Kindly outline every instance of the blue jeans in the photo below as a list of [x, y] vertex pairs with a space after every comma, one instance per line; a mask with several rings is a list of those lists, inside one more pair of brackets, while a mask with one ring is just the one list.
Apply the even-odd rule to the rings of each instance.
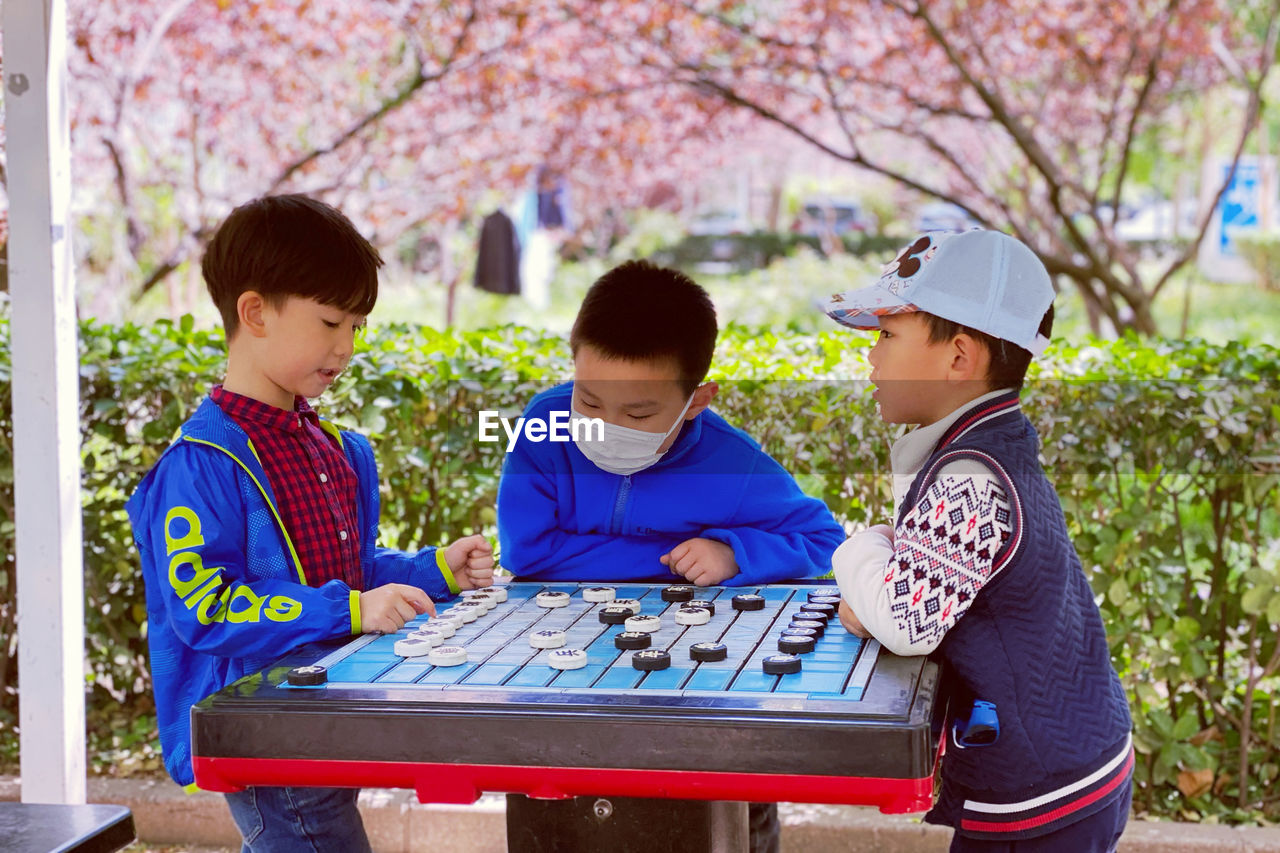
[[356, 804], [359, 788], [251, 787], [242, 792], [225, 795], [233, 818], [244, 840], [241, 853], [372, 853]]

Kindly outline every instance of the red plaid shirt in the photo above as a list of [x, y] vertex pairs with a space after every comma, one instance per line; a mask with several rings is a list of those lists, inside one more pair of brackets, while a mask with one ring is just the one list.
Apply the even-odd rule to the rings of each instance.
[[319, 418], [303, 397], [296, 397], [294, 411], [288, 411], [226, 390], [220, 384], [211, 389], [211, 399], [248, 434], [273, 491], [278, 511], [301, 562], [308, 585], [319, 586], [332, 579], [342, 580], [353, 590], [363, 590], [359, 558], [360, 547], [357, 509], [358, 479], [336, 440], [319, 427]]

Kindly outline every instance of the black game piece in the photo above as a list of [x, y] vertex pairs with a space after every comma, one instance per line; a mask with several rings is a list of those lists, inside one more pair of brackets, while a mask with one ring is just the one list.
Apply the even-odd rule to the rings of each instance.
[[690, 648], [690, 656], [692, 660], [700, 662], [709, 662], [726, 660], [728, 648], [725, 644], [717, 642], [701, 642], [693, 644]]
[[668, 602], [686, 602], [692, 600], [695, 594], [695, 590], [693, 586], [687, 585], [672, 585], [664, 588], [661, 592], [661, 600]]
[[706, 609], [711, 615], [715, 615], [715, 605], [713, 601], [709, 600], [691, 599], [682, 606], [688, 607], [696, 607]]
[[802, 610], [796, 614], [793, 618], [799, 620], [808, 620], [821, 621], [825, 626], [832, 617], [828, 614], [822, 611]]
[[611, 625], [624, 624], [627, 618], [635, 614], [630, 607], [624, 606], [609, 606], [602, 608], [599, 612], [599, 622]]
[[325, 667], [314, 665], [296, 667], [290, 670], [287, 676], [288, 683], [293, 686], [313, 686], [327, 683], [327, 671]]
[[796, 673], [801, 671], [802, 665], [801, 658], [791, 654], [780, 654], [767, 657], [762, 661], [763, 671], [767, 674], [779, 675]]
[[651, 633], [633, 631], [621, 632], [616, 636], [614, 641], [615, 647], [621, 650], [638, 650], [648, 648], [652, 643], [652, 637]]
[[809, 601], [810, 603], [821, 604], [829, 604], [838, 607], [841, 602], [840, 596], [836, 595], [828, 595], [815, 598], [810, 596]]
[[740, 594], [733, 596], [731, 603], [734, 609], [740, 611], [758, 611], [763, 609], [766, 603], [764, 597], [756, 594]]
[[828, 598], [836, 598], [838, 601], [839, 595], [835, 587], [827, 589], [812, 590], [807, 593], [807, 600], [811, 602], [821, 599]]
[[801, 636], [810, 637], [816, 640], [818, 637], [818, 632], [810, 628], [802, 628], [788, 627], [782, 631], [782, 636]]
[[819, 638], [825, 634], [825, 624], [817, 620], [807, 620], [795, 618], [790, 622], [790, 627], [797, 628], [807, 628], [815, 630]]
[[835, 605], [816, 602], [809, 602], [801, 606], [801, 613], [816, 612], [826, 613], [829, 617], [835, 615], [837, 609]]
[[663, 670], [671, 666], [671, 656], [665, 649], [647, 649], [635, 652], [632, 656], [632, 664], [635, 669], [643, 671], [652, 671]]
[[811, 636], [785, 635], [778, 640], [778, 648], [781, 652], [795, 655], [808, 653], [814, 650], [816, 643], [816, 638]]

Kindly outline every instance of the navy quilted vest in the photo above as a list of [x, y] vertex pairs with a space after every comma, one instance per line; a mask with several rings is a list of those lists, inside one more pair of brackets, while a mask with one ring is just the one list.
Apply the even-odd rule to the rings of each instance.
[[947, 431], [913, 483], [903, 503], [904, 515], [945, 464], [965, 458], [983, 462], [1002, 480], [1013, 507], [1011, 535], [995, 558], [996, 573], [941, 642], [938, 651], [949, 669], [951, 714], [966, 717], [975, 698], [995, 702], [1000, 724], [1000, 738], [989, 746], [962, 748], [950, 738], [943, 762], [943, 791], [928, 821], [951, 824], [969, 836], [1011, 839], [1044, 834], [1100, 810], [1121, 794], [1132, 765], [1128, 700], [1111, 662], [1103, 623], [1067, 530], [1062, 507], [1038, 460], [1039, 440], [1012, 392], [972, 408]]

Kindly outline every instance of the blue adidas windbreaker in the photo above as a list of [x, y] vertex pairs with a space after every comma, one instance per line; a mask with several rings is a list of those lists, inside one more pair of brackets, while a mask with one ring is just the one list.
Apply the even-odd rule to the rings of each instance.
[[[532, 442], [522, 435], [505, 457], [497, 508], [502, 565], [522, 578], [552, 581], [636, 581], [667, 582], [678, 579], [658, 559], [688, 538], [703, 537], [731, 545], [740, 571], [726, 585], [751, 585], [829, 574], [832, 554], [846, 535], [824, 503], [803, 493], [792, 476], [745, 434], [708, 409], [689, 422], [685, 422], [674, 445], [654, 466], [626, 477], [598, 469], [572, 442]], [[572, 382], [537, 394], [523, 414], [551, 422], [551, 413], [571, 410]]]
[[[359, 634], [359, 593], [338, 580], [311, 587], [278, 513], [269, 482], [246, 433], [209, 398], [205, 399], [126, 504], [145, 578], [151, 665], [161, 744], [167, 770], [177, 783], [193, 789], [189, 712], [194, 703], [266, 665], [302, 643]], [[366, 438], [320, 422], [339, 441], [358, 479], [358, 509], [362, 566], [366, 590], [392, 582], [416, 585], [437, 601], [458, 591], [448, 568], [437, 565], [436, 548], [408, 552], [376, 547], [380, 503], [375, 458]]]

